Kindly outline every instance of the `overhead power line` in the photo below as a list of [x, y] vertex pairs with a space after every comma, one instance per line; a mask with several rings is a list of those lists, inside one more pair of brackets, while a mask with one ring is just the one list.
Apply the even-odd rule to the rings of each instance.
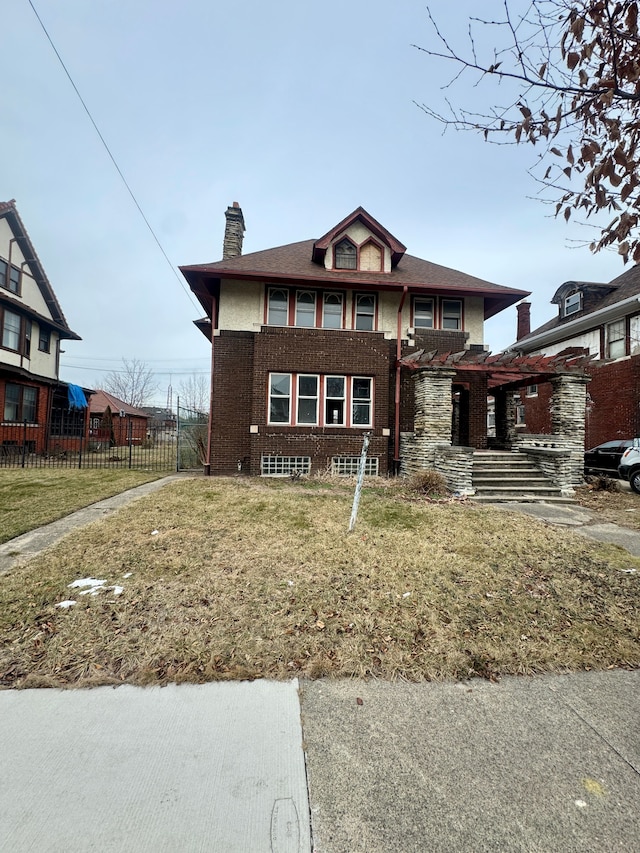
[[172, 271], [173, 274], [196, 310], [201, 313], [200, 307], [196, 304], [166, 252], [124, 175], [75, 83], [32, 1], [28, 1], [42, 29], [87, 115], [109, 157], [154, 240]]

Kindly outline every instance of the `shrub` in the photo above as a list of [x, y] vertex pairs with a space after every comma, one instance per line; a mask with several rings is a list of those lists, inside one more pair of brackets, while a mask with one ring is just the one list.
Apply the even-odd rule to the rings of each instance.
[[448, 495], [450, 491], [443, 476], [434, 470], [426, 469], [413, 474], [410, 478], [408, 484], [409, 490], [413, 492], [431, 497], [442, 497]]
[[618, 480], [604, 475], [592, 476], [587, 478], [587, 482], [590, 488], [594, 491], [604, 491], [614, 493], [620, 491], [620, 485]]

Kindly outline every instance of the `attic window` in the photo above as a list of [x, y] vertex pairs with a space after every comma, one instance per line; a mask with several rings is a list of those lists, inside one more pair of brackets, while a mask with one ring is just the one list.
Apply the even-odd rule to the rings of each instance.
[[357, 249], [349, 240], [344, 239], [335, 246], [335, 268], [340, 269], [357, 270]]
[[578, 290], [564, 299], [564, 316], [568, 316], [580, 311], [582, 307], [582, 293]]

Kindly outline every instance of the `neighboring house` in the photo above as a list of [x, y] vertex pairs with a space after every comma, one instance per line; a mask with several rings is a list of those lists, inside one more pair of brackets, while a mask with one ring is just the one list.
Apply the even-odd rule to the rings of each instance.
[[128, 404], [105, 391], [99, 390], [91, 394], [89, 401], [90, 421], [90, 445], [95, 449], [103, 445], [116, 446], [140, 445], [147, 441], [149, 416], [143, 411]]
[[65, 340], [80, 340], [79, 336], [70, 329], [13, 201], [0, 203], [0, 410], [2, 417], [0, 424], [0, 454], [6, 455], [16, 450], [42, 454], [63, 452], [80, 448], [87, 432], [87, 408], [83, 390], [59, 379], [60, 344]]
[[[524, 291], [503, 287], [407, 254], [404, 244], [360, 207], [319, 238], [242, 255], [244, 218], [237, 203], [227, 209], [222, 261], [180, 268], [207, 315], [195, 323], [212, 342], [212, 416], [209, 459], [210, 473], [281, 475], [327, 470], [347, 474], [356, 473], [364, 433], [371, 433], [367, 472], [383, 474], [411, 468], [402, 461], [425, 422], [415, 415], [417, 378], [427, 372], [445, 379], [436, 383], [444, 418], [432, 440], [444, 435], [445, 443], [480, 448], [487, 446], [487, 389], [492, 369], [485, 362], [484, 321], [528, 294]], [[458, 353], [455, 367], [434, 360], [402, 368], [401, 359], [420, 350], [427, 354]]]
[[[517, 353], [550, 355], [569, 353], [590, 355], [594, 359], [586, 368], [590, 380], [586, 387], [586, 446], [591, 447], [610, 440], [629, 438], [640, 435], [640, 266], [636, 265], [608, 283], [569, 281], [559, 287], [551, 302], [557, 306], [557, 316], [533, 331], [529, 327], [530, 306], [527, 302], [518, 305], [518, 324], [517, 341], [509, 348]], [[521, 430], [535, 433], [549, 432], [551, 391], [549, 383], [532, 383], [522, 391], [518, 406]]]
[[177, 425], [176, 414], [168, 408], [142, 406], [141, 411], [148, 416], [147, 428], [150, 438], [156, 441], [166, 441], [175, 439]]

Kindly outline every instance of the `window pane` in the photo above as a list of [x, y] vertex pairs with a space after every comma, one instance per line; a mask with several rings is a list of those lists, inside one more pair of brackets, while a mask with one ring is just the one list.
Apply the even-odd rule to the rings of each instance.
[[288, 325], [288, 292], [284, 290], [270, 290], [269, 295], [268, 324], [275, 325]]
[[371, 380], [367, 378], [354, 378], [353, 383], [353, 395], [354, 399], [370, 399], [370, 394]]
[[0, 260], [0, 286], [5, 287], [7, 286], [7, 272], [8, 266], [5, 261]]
[[273, 423], [289, 423], [289, 398], [272, 398], [270, 406], [270, 421]]
[[318, 376], [307, 376], [303, 375], [299, 377], [298, 388], [298, 394], [301, 396], [308, 396], [315, 397], [317, 396]]
[[344, 400], [328, 399], [326, 402], [326, 412], [325, 419], [326, 425], [340, 426], [344, 425]]
[[290, 396], [290, 374], [271, 374], [271, 395], [281, 395]]
[[375, 303], [375, 295], [358, 295], [356, 298], [356, 329], [359, 330], [373, 331], [374, 327]]
[[303, 424], [316, 424], [317, 420], [317, 399], [311, 398], [299, 398], [298, 403], [298, 423]]
[[35, 423], [37, 419], [36, 415], [37, 403], [37, 389], [32, 387], [23, 387], [23, 401], [22, 420]]
[[18, 268], [10, 267], [10, 273], [9, 290], [15, 293], [19, 293], [20, 272]]
[[342, 294], [325, 294], [324, 299], [323, 327], [339, 329], [342, 327]]
[[353, 425], [369, 425], [370, 421], [370, 404], [366, 403], [366, 404], [359, 403], [353, 405]]
[[452, 329], [456, 330], [461, 328], [461, 322], [462, 306], [460, 301], [443, 300], [443, 329]]
[[17, 421], [19, 418], [20, 392], [20, 387], [12, 384], [7, 384], [5, 387], [5, 395], [4, 418], [5, 421]]
[[344, 377], [328, 376], [326, 379], [326, 396], [336, 398], [344, 398]]
[[335, 246], [335, 265], [337, 269], [357, 269], [357, 251], [355, 246], [349, 241], [345, 239]]
[[416, 299], [414, 303], [414, 326], [420, 328], [433, 328], [433, 300]]
[[296, 302], [296, 325], [303, 327], [315, 327], [315, 294], [310, 292], [298, 292]]
[[7, 348], [15, 350], [19, 350], [20, 326], [20, 316], [10, 311], [4, 310], [4, 317], [3, 332], [2, 341], [2, 345]]
[[39, 332], [39, 350], [45, 352], [49, 352], [50, 348], [50, 331], [41, 328]]

